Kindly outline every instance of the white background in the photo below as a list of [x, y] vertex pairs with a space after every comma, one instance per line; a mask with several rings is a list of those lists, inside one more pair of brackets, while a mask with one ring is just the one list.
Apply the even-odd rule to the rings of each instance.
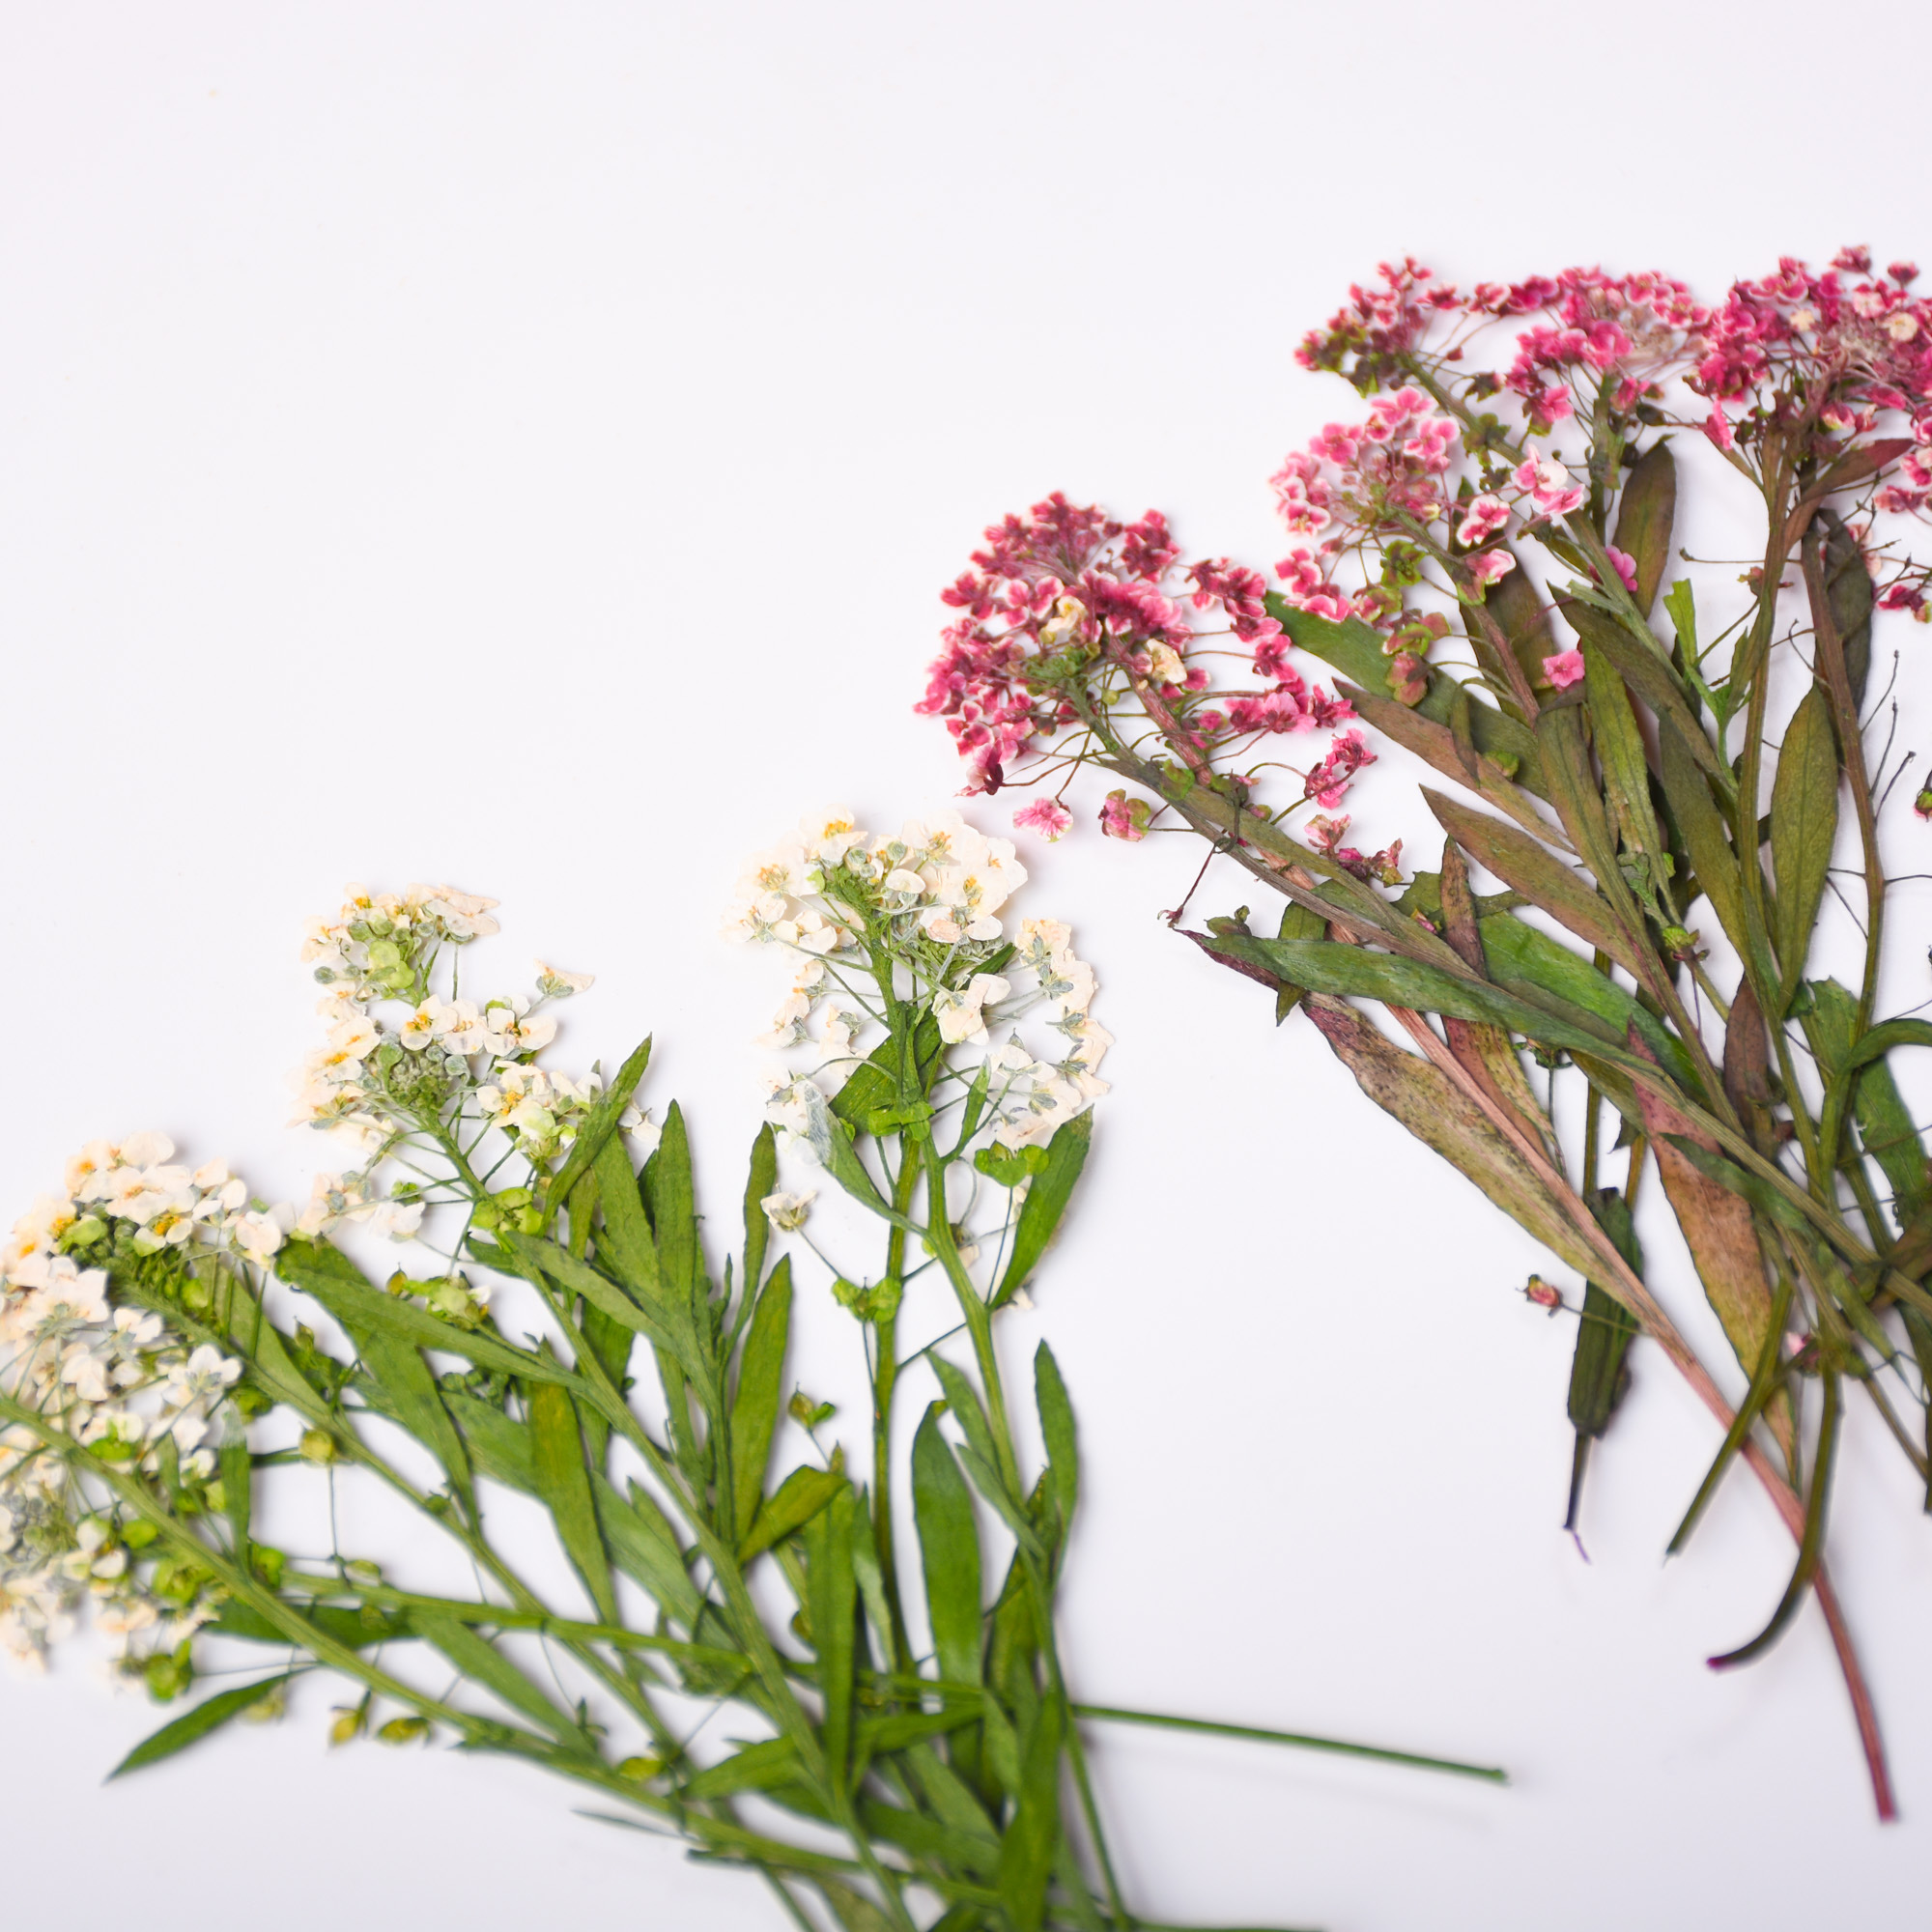
[[[530, 952], [601, 976], [566, 1034], [580, 1063], [657, 1032], [650, 1097], [686, 1100], [715, 1204], [735, 1200], [773, 967], [712, 937], [738, 858], [828, 797], [877, 824], [943, 803], [959, 780], [944, 732], [910, 715], [950, 580], [986, 520], [1058, 486], [1129, 512], [1159, 503], [1194, 550], [1276, 555], [1264, 478], [1349, 392], [1292, 366], [1291, 348], [1380, 257], [1411, 250], [1463, 281], [1586, 263], [1668, 269], [1712, 294], [1787, 252], [1932, 252], [1906, 86], [1932, 40], [1918, 9], [1695, 8], [1095, 6], [12, 5], [0, 20], [0, 638], [4, 638], [0, 1179], [21, 1208], [84, 1137], [157, 1124], [280, 1195], [304, 1195], [316, 1146], [280, 1125], [313, 1019], [296, 936], [348, 879], [445, 878], [506, 901], [497, 973], [514, 984]], [[1091, 1480], [1067, 1602], [1067, 1643], [1084, 1694], [1507, 1763], [1509, 1791], [1244, 1747], [1108, 1734], [1100, 1777], [1135, 1898], [1152, 1917], [1357, 1929], [1783, 1926], [1900, 1918], [1921, 1899], [1932, 1818], [1932, 1534], [1898, 1456], [1858, 1418], [1832, 1548], [1886, 1724], [1907, 1822], [1880, 1831], [1815, 1611], [1758, 1668], [1719, 1682], [1700, 1660], [1754, 1632], [1791, 1557], [1761, 1497], [1736, 1482], [1685, 1560], [1659, 1554], [1714, 1445], [1711, 1425], [1649, 1351], [1590, 1486], [1587, 1566], [1561, 1533], [1569, 1334], [1517, 1296], [1535, 1247], [1367, 1105], [1302, 1022], [1271, 1035], [1264, 1000], [1160, 928], [1196, 853], [1101, 842], [1090, 827], [1037, 861], [1030, 908], [1073, 919], [1120, 1042], [1088, 1190], [1009, 1350], [1049, 1334], [1077, 1398]], [[156, 1715], [101, 1690], [77, 1653], [42, 1683], [0, 1674], [6, 1917], [22, 1922], [101, 1903], [169, 1928], [242, 1909], [290, 1927], [608, 1922], [732, 1929], [779, 1922], [755, 1887], [571, 1816], [569, 1794], [512, 1765], [322, 1746], [326, 1697], [127, 1785], [98, 1780]], [[1359, 795], [1365, 830], [1420, 838], [1392, 760]], [[835, 1385], [845, 1319], [810, 1298], [803, 1378]], [[1717, 1346], [1681, 1256], [1654, 1236], [1655, 1273], [1701, 1343]], [[1899, 901], [1905, 953], [1927, 938], [1924, 897]], [[1896, 619], [1880, 652], [1932, 648]], [[1907, 816], [1894, 865], [1926, 868]], [[1928, 990], [1909, 956], [1895, 1005]]]

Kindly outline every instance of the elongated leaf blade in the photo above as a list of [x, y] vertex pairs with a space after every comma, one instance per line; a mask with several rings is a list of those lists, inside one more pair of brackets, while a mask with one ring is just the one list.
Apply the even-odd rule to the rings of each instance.
[[1436, 1066], [1390, 1043], [1362, 1014], [1341, 1001], [1318, 995], [1309, 1001], [1309, 1015], [1371, 1099], [1466, 1176], [1495, 1204], [1581, 1274], [1601, 1266], [1588, 1243], [1543, 1183], [1489, 1120]]
[[855, 1498], [850, 1484], [842, 1484], [826, 1508], [814, 1517], [807, 1528], [811, 1634], [819, 1664], [819, 1687], [822, 1702], [821, 1732], [828, 1775], [836, 1786], [846, 1781], [850, 1764], [854, 1709], [857, 1627], [857, 1585], [851, 1548], [855, 1530]]
[[1053, 1865], [1060, 1827], [1059, 1799], [1062, 1714], [1057, 1699], [1044, 1702], [1024, 1752], [1016, 1811], [1003, 1837], [999, 1869], [999, 1889], [1002, 1903], [1017, 1932], [1040, 1932], [1044, 1918], [1046, 1887]]
[[597, 1264], [643, 1302], [655, 1304], [662, 1299], [657, 1252], [636, 1175], [620, 1135], [609, 1138], [590, 1170], [596, 1183], [602, 1222], [596, 1239]]
[[772, 1228], [761, 1205], [777, 1188], [777, 1154], [775, 1134], [769, 1123], [761, 1125], [753, 1142], [743, 1207], [744, 1235], [742, 1290], [747, 1298], [755, 1294], [763, 1281], [764, 1263]]
[[169, 1758], [236, 1719], [290, 1681], [285, 1673], [255, 1683], [215, 1693], [143, 1740], [109, 1773], [107, 1782]]
[[912, 1492], [929, 1620], [941, 1678], [974, 1685], [980, 1681], [982, 1641], [982, 1566], [978, 1523], [968, 1486], [937, 1426], [942, 1405], [929, 1405], [915, 1435], [912, 1454]]
[[615, 1080], [597, 1101], [581, 1127], [562, 1167], [552, 1179], [547, 1191], [548, 1214], [554, 1216], [617, 1129], [618, 1123], [648, 1064], [652, 1042], [648, 1036], [623, 1064]]
[[1815, 683], [1801, 702], [1785, 733], [1773, 788], [1771, 810], [1771, 845], [1777, 891], [1776, 932], [1784, 1000], [1787, 1006], [1802, 977], [1822, 897], [1837, 825], [1838, 757], [1828, 695]]
[[550, 1511], [558, 1538], [604, 1622], [614, 1624], [620, 1620], [611, 1578], [608, 1559], [600, 1532], [577, 1408], [568, 1391], [551, 1382], [533, 1386], [528, 1393], [533, 1469], [538, 1495]]
[[530, 1719], [568, 1744], [582, 1745], [582, 1740], [573, 1719], [500, 1650], [469, 1626], [446, 1615], [427, 1611], [412, 1618], [412, 1632], [434, 1645], [466, 1677], [479, 1685], [522, 1716]]
[[1631, 970], [1635, 964], [1630, 941], [1606, 905], [1584, 879], [1522, 831], [1463, 807], [1425, 786], [1422, 795], [1437, 819], [1462, 847], [1489, 869], [1577, 935]]
[[1028, 1280], [1056, 1235], [1092, 1147], [1093, 1118], [1090, 1109], [1062, 1123], [1047, 1144], [1047, 1167], [1033, 1179], [1014, 1229], [1012, 1249], [992, 1305], [996, 1308], [1005, 1304]]
[[657, 1249], [664, 1296], [674, 1306], [692, 1306], [701, 1292], [701, 1264], [693, 1173], [688, 1135], [680, 1106], [674, 1100], [668, 1107], [659, 1145], [643, 1172]]
[[736, 1391], [732, 1403], [729, 1433], [733, 1490], [733, 1536], [753, 1525], [763, 1494], [773, 1437], [783, 1398], [784, 1364], [788, 1344], [792, 1290], [789, 1257], [781, 1257], [757, 1299], [741, 1354]]
[[1677, 496], [1677, 476], [1673, 452], [1665, 440], [1654, 442], [1631, 469], [1624, 484], [1613, 543], [1633, 560], [1635, 584], [1632, 594], [1639, 610], [1649, 615], [1668, 562]]
[[1048, 1460], [1048, 1492], [1060, 1520], [1062, 1542], [1073, 1520], [1079, 1491], [1079, 1462], [1075, 1422], [1070, 1401], [1057, 1362], [1045, 1341], [1040, 1342], [1035, 1357], [1036, 1400]]
[[801, 1466], [793, 1470], [762, 1505], [737, 1551], [740, 1567], [748, 1565], [753, 1558], [810, 1522], [847, 1483], [846, 1477], [837, 1471]]

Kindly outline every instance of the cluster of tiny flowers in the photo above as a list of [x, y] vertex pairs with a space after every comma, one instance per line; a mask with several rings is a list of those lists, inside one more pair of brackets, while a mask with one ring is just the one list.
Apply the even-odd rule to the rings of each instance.
[[[980, 1049], [989, 1067], [989, 1117], [1000, 1143], [1016, 1148], [1045, 1138], [1108, 1089], [1095, 1072], [1112, 1038], [1090, 1015], [1094, 975], [1071, 951], [1069, 928], [1053, 921], [1025, 920], [1009, 942], [999, 913], [1027, 878], [1010, 840], [983, 836], [952, 810], [909, 822], [895, 835], [869, 835], [841, 810], [808, 817], [796, 835], [754, 856], [746, 868], [724, 924], [725, 937], [780, 945], [797, 955], [791, 987], [758, 1044], [775, 1050], [806, 1048], [813, 1061], [807, 1072], [776, 1065], [767, 1076], [768, 1117], [789, 1144], [823, 1156], [832, 1131], [827, 1105], [883, 1031], [878, 1004], [885, 984], [930, 1015], [945, 1045]], [[1043, 1054], [1023, 1044], [1015, 1023], [1023, 1016], [1038, 1017], [1058, 1038]]]
[[[1199, 762], [1275, 735], [1333, 730], [1354, 716], [1348, 702], [1307, 683], [1289, 662], [1290, 641], [1266, 605], [1266, 582], [1260, 573], [1221, 557], [1184, 565], [1160, 512], [1126, 525], [1057, 494], [987, 529], [985, 546], [942, 599], [965, 613], [946, 630], [918, 712], [943, 717], [971, 771], [967, 793], [997, 791], [1019, 760], [1084, 722], [1068, 687], [1083, 684], [1102, 710], [1132, 700], [1163, 735]], [[1058, 800], [1039, 799], [1016, 811], [1014, 824], [1054, 839], [1067, 829], [1071, 816]], [[1215, 691], [1205, 657], [1212, 652], [1246, 659], [1261, 685], [1253, 690]], [[1116, 836], [1138, 838], [1140, 831], [1102, 808], [1102, 830]], [[1332, 792], [1345, 764], [1346, 753], [1323, 788]]]
[[[430, 984], [442, 950], [499, 930], [490, 912], [498, 901], [440, 888], [412, 887], [403, 895], [371, 895], [353, 885], [338, 919], [310, 921], [302, 955], [327, 989], [317, 1009], [328, 1032], [293, 1079], [298, 1093], [295, 1122], [323, 1128], [365, 1162], [361, 1170], [317, 1177], [313, 1201], [295, 1228], [314, 1237], [348, 1224], [365, 1225], [400, 1240], [414, 1236], [424, 1216], [422, 1202], [377, 1199], [369, 1190], [369, 1173], [388, 1150], [463, 1113], [503, 1131], [529, 1161], [544, 1164], [567, 1148], [603, 1091], [595, 1072], [579, 1078], [534, 1064], [556, 1036], [556, 1020], [539, 1008], [588, 988], [593, 979], [535, 961], [535, 995], [499, 995], [481, 1002], [435, 992]], [[642, 1117], [631, 1112], [626, 1128], [642, 1129]]]
[[[194, 1169], [174, 1162], [174, 1144], [160, 1134], [141, 1133], [119, 1143], [93, 1142], [67, 1163], [64, 1189], [40, 1198], [0, 1251], [0, 1391], [68, 1440], [110, 1463], [153, 1475], [170, 1456], [176, 1481], [191, 1489], [215, 1477], [214, 1442], [242, 1422], [226, 1401], [242, 1366], [208, 1345], [191, 1348], [156, 1313], [112, 1302], [109, 1268], [89, 1262], [162, 1255], [259, 1263], [281, 1244], [287, 1213], [268, 1211], [219, 1160]], [[0, 1648], [36, 1666], [91, 1600], [96, 1627], [114, 1642], [128, 1669], [185, 1641], [213, 1607], [193, 1575], [136, 1565], [153, 1533], [142, 1520], [127, 1521], [33, 1429], [21, 1424], [0, 1432]]]
[[[1327, 545], [1297, 550], [1282, 567], [1291, 602], [1321, 616], [1355, 615], [1390, 631], [1400, 619], [1383, 584], [1350, 596], [1334, 588], [1325, 563], [1354, 536], [1419, 537], [1412, 523], [1431, 524], [1428, 449], [1416, 458], [1389, 428], [1421, 398], [1412, 382], [1421, 372], [1475, 404], [1502, 394], [1520, 406], [1524, 437], [1540, 437], [1604, 408], [1621, 422], [1694, 423], [1721, 452], [1741, 458], [1765, 433], [1805, 427], [1818, 461], [1828, 462], [1894, 412], [1910, 432], [1895, 473], [1873, 497], [1879, 514], [1923, 516], [1932, 500], [1932, 301], [1910, 295], [1918, 267], [1901, 260], [1875, 273], [1869, 249], [1844, 248], [1823, 272], [1785, 257], [1772, 275], [1735, 283], [1718, 307], [1696, 303], [1684, 283], [1651, 271], [1617, 277], [1587, 268], [1460, 291], [1413, 261], [1382, 266], [1379, 286], [1350, 289], [1350, 301], [1300, 348], [1303, 366], [1342, 373], [1373, 400], [1367, 426], [1330, 429], [1287, 463], [1274, 481], [1290, 534], [1302, 538], [1337, 526]], [[1515, 468], [1493, 462], [1491, 443], [1480, 495], [1438, 506], [1454, 522], [1454, 545], [1429, 544], [1465, 603], [1514, 566], [1508, 553], [1494, 544], [1517, 512], [1525, 523], [1567, 516], [1586, 494], [1556, 457], [1533, 450]], [[1462, 367], [1476, 332], [1493, 323], [1521, 321], [1506, 360], [1472, 374]], [[1880, 605], [1932, 618], [1924, 571], [1908, 566], [1881, 588]], [[1684, 414], [1672, 413], [1670, 384], [1682, 381]]]

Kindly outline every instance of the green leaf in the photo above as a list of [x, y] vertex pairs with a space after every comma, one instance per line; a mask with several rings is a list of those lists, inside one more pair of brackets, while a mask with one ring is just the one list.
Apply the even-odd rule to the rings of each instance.
[[549, 1510], [563, 1548], [606, 1624], [621, 1621], [601, 1536], [576, 1406], [568, 1391], [553, 1383], [538, 1383], [528, 1390], [529, 1423], [537, 1494]]
[[[410, 1619], [403, 1613], [392, 1610], [372, 1611], [337, 1605], [291, 1603], [287, 1606], [322, 1635], [350, 1649], [358, 1650], [411, 1634]], [[216, 1618], [206, 1627], [213, 1634], [240, 1640], [264, 1643], [288, 1648], [296, 1641], [288, 1630], [240, 1600], [231, 1599], [223, 1605]]]
[[1434, 1065], [1392, 1044], [1366, 1017], [1343, 1002], [1323, 997], [1309, 1002], [1309, 1016], [1371, 1099], [1458, 1169], [1517, 1222], [1581, 1274], [1602, 1266], [1593, 1250], [1535, 1173], [1485, 1115]]
[[1078, 1499], [1079, 1466], [1075, 1422], [1068, 1395], [1056, 1361], [1045, 1341], [1040, 1342], [1035, 1356], [1036, 1399], [1048, 1459], [1048, 1492], [1060, 1519], [1062, 1544], [1071, 1524]]
[[843, 1489], [849, 1487], [846, 1477], [838, 1471], [802, 1465], [792, 1471], [761, 1506], [750, 1529], [739, 1545], [737, 1558], [740, 1568], [749, 1565], [753, 1558], [810, 1522]]
[[1776, 939], [1780, 962], [1783, 1003], [1787, 1007], [1802, 978], [1824, 889], [1837, 824], [1838, 756], [1829, 699], [1823, 688], [1814, 684], [1801, 702], [1785, 733], [1773, 788], [1771, 810], [1771, 845], [1777, 891]]
[[969, 1445], [989, 1465], [997, 1466], [997, 1457], [991, 1429], [979, 1397], [961, 1370], [935, 1351], [928, 1350], [926, 1357], [942, 1386], [950, 1408], [965, 1435]]
[[253, 1463], [244, 1428], [236, 1427], [232, 1439], [220, 1447], [219, 1460], [226, 1513], [238, 1560], [245, 1561], [249, 1545], [252, 1497]]
[[475, 1472], [507, 1488], [532, 1494], [536, 1492], [528, 1427], [506, 1413], [502, 1408], [463, 1390], [442, 1389], [442, 1400], [463, 1435]]
[[806, 1530], [811, 1639], [819, 1662], [818, 1679], [822, 1704], [821, 1732], [828, 1775], [836, 1789], [846, 1781], [851, 1756], [857, 1631], [857, 1588], [851, 1548], [855, 1530], [855, 1497], [848, 1482], [840, 1485], [827, 1507], [813, 1517]]
[[412, 1617], [413, 1634], [433, 1644], [459, 1671], [526, 1718], [531, 1719], [564, 1742], [581, 1747], [583, 1741], [576, 1723], [522, 1670], [474, 1629], [446, 1615], [427, 1611]]
[[761, 1284], [771, 1230], [770, 1222], [760, 1204], [776, 1190], [777, 1177], [776, 1138], [772, 1126], [768, 1123], [761, 1125], [753, 1143], [743, 1208], [744, 1236], [742, 1290], [748, 1297], [755, 1294]]
[[521, 1270], [539, 1279], [547, 1275], [569, 1293], [579, 1295], [621, 1324], [641, 1335], [668, 1353], [700, 1384], [708, 1379], [708, 1371], [692, 1336], [689, 1306], [685, 1303], [659, 1303], [663, 1318], [640, 1307], [624, 1290], [589, 1263], [579, 1260], [553, 1240], [505, 1230], [503, 1240]]
[[655, 1236], [663, 1293], [672, 1306], [695, 1307], [702, 1293], [702, 1266], [689, 1141], [681, 1109], [675, 1100], [669, 1105], [659, 1145], [644, 1169], [644, 1184]]
[[646, 1068], [651, 1051], [651, 1039], [647, 1036], [622, 1065], [614, 1082], [600, 1097], [583, 1122], [564, 1162], [547, 1187], [547, 1222], [568, 1201], [569, 1195], [615, 1132], [619, 1121]]
[[903, 1038], [896, 1035], [881, 1042], [852, 1073], [830, 1102], [830, 1112], [857, 1134], [866, 1131], [866, 1122], [875, 1113], [902, 1099], [922, 1098], [930, 1083], [931, 1070], [944, 1048], [936, 1019], [928, 1012], [922, 1017], [912, 1037], [909, 1059]]
[[893, 1932], [892, 1922], [879, 1906], [851, 1888], [835, 1879], [821, 1878], [815, 1882], [843, 1932]]
[[1828, 595], [1828, 606], [1841, 642], [1854, 711], [1862, 711], [1869, 671], [1874, 596], [1872, 581], [1861, 545], [1833, 511], [1821, 508], [1815, 524], [1824, 533], [1821, 560]]
[[1728, 791], [1729, 772], [1700, 725], [1697, 714], [1660, 647], [1637, 640], [1626, 628], [1592, 607], [1572, 601], [1565, 605], [1565, 614], [1582, 640], [1603, 655], [1651, 711], [1677, 730], [1692, 759]]
[[214, 1694], [151, 1735], [131, 1750], [108, 1776], [106, 1782], [171, 1757], [224, 1725], [291, 1681], [289, 1672]]
[[1605, 903], [1584, 879], [1523, 831], [1469, 810], [1425, 786], [1421, 793], [1437, 820], [1463, 850], [1567, 928], [1630, 970], [1635, 970], [1635, 955], [1630, 940]]
[[351, 1333], [382, 1331], [419, 1347], [459, 1355], [487, 1370], [529, 1379], [572, 1380], [572, 1376], [555, 1361], [511, 1346], [485, 1331], [464, 1329], [405, 1299], [384, 1293], [373, 1286], [346, 1255], [326, 1243], [292, 1240], [274, 1256], [274, 1273], [290, 1286], [315, 1296]]
[[1015, 1226], [1012, 1249], [991, 1306], [1002, 1307], [1026, 1283], [1055, 1236], [1090, 1151], [1093, 1124], [1091, 1109], [1074, 1116], [1060, 1126], [1047, 1144], [1045, 1169], [1034, 1178]]
[[916, 1224], [887, 1202], [855, 1150], [853, 1129], [836, 1114], [828, 1113], [826, 1142], [820, 1152], [825, 1167], [845, 1192], [873, 1213], [895, 1226], [915, 1234], [923, 1233]]
[[657, 1252], [641, 1197], [639, 1184], [621, 1136], [612, 1135], [595, 1159], [590, 1175], [596, 1183], [602, 1222], [596, 1240], [597, 1264], [635, 1295], [654, 1304], [662, 1299]]
[[[757, 1299], [740, 1357], [737, 1384], [730, 1414], [730, 1449], [733, 1489], [733, 1536], [753, 1522], [764, 1490], [773, 1437], [783, 1398], [783, 1372], [788, 1342], [792, 1291], [789, 1257], [782, 1257]], [[747, 1293], [753, 1280], [748, 1264]]]
[[653, 1598], [668, 1617], [694, 1631], [704, 1601], [690, 1574], [685, 1555], [671, 1524], [650, 1494], [632, 1482], [628, 1498], [600, 1471], [591, 1471], [591, 1486], [599, 1528], [611, 1561]]
[[1685, 1048], [1641, 1003], [1585, 959], [1520, 919], [1506, 914], [1481, 916], [1477, 924], [1491, 978], [1515, 991], [1527, 984], [1605, 1021], [1620, 1041], [1634, 1025], [1652, 1051], [1681, 1084], [1695, 1079]]
[[1444, 678], [1441, 687], [1461, 695], [1463, 701], [1456, 708], [1470, 724], [1475, 761], [1473, 773], [1463, 755], [1453, 727], [1384, 696], [1343, 682], [1336, 689], [1373, 727], [1411, 752], [1456, 782], [1471, 785], [1526, 829], [1535, 831], [1541, 820], [1524, 794], [1533, 788], [1529, 780], [1541, 781], [1533, 738], [1522, 732], [1528, 758], [1517, 765], [1515, 777], [1475, 742], [1475, 722], [1486, 715], [1521, 733], [1522, 726], [1466, 696], [1466, 689]]
[[1713, 798], [1708, 781], [1693, 757], [1691, 746], [1706, 743], [1700, 730], [1688, 739], [1665, 718], [1659, 724], [1662, 781], [1669, 810], [1690, 861], [1698, 886], [1710, 901], [1726, 936], [1744, 956], [1750, 957], [1739, 865], [1724, 822]]
[[913, 1500], [929, 1620], [941, 1678], [974, 1685], [980, 1681], [983, 1615], [981, 1555], [978, 1524], [970, 1491], [937, 1425], [943, 1405], [929, 1405], [914, 1437], [911, 1467]]
[[791, 1739], [781, 1736], [743, 1747], [731, 1756], [697, 1773], [682, 1786], [682, 1796], [694, 1802], [724, 1798], [749, 1792], [769, 1790], [797, 1778], [801, 1772], [796, 1748]]
[[1613, 542], [1633, 560], [1636, 582], [1632, 595], [1639, 610], [1648, 615], [1654, 604], [1669, 555], [1677, 495], [1676, 466], [1668, 441], [1659, 440], [1634, 465], [1625, 480]]
[[1652, 808], [1650, 792], [1651, 778], [1643, 743], [1624, 681], [1608, 654], [1585, 638], [1582, 647], [1586, 675], [1587, 704], [1608, 801], [1627, 850], [1647, 857], [1656, 870], [1665, 849]]
[[1017, 1806], [1002, 1839], [998, 1880], [1001, 1900], [1017, 1932], [1040, 1932], [1044, 1918], [1046, 1890], [1060, 1830], [1059, 1798], [1062, 1713], [1057, 1699], [1045, 1701], [1024, 1749]]

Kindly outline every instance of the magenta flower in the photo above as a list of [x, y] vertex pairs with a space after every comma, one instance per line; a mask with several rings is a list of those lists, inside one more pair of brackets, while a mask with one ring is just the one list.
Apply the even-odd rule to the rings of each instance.
[[1038, 798], [1015, 810], [1011, 821], [1016, 828], [1032, 831], [1053, 842], [1068, 830], [1072, 822], [1071, 812], [1054, 799]]
[[1542, 666], [1545, 675], [1552, 686], [1559, 690], [1566, 689], [1581, 680], [1585, 674], [1584, 661], [1579, 649], [1571, 649], [1543, 659]]

